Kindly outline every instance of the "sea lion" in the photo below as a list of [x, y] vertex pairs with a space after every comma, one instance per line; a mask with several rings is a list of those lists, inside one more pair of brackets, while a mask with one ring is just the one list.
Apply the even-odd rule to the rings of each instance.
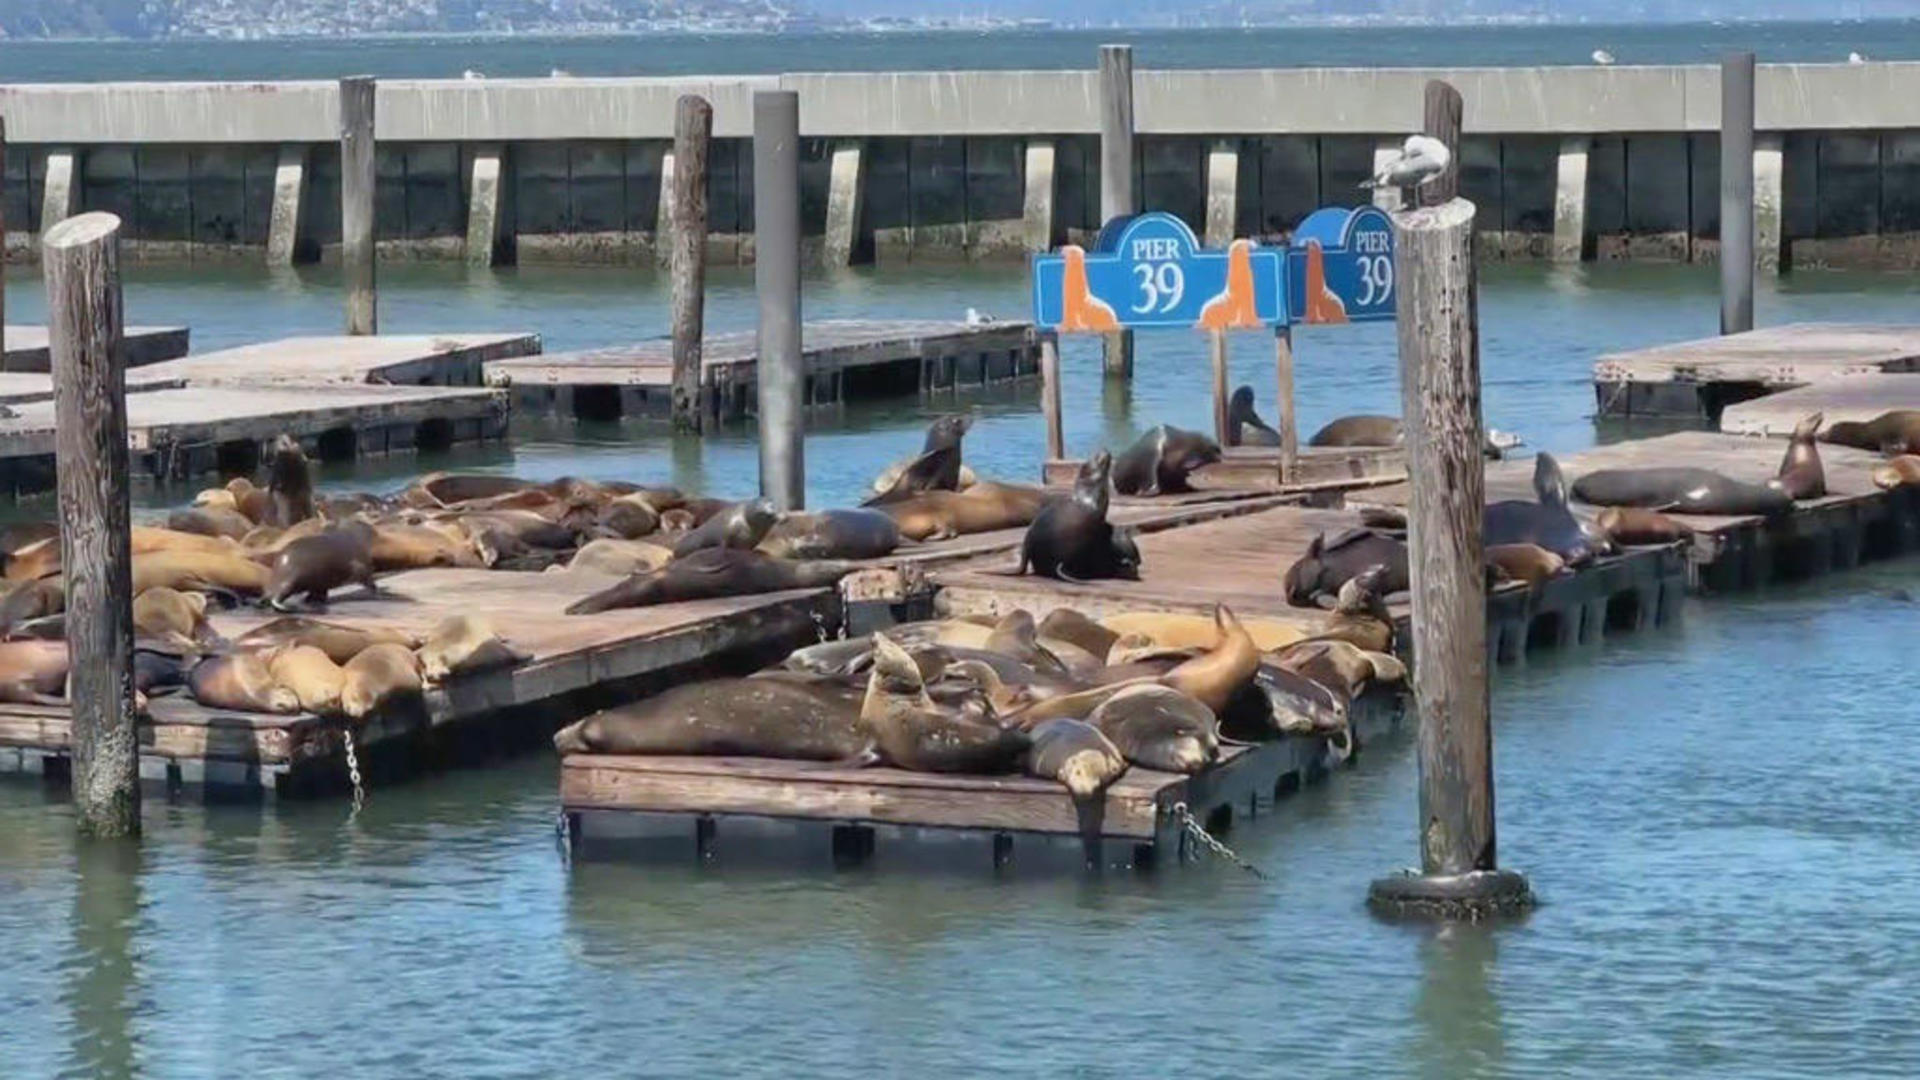
[[876, 481], [876, 493], [863, 502], [862, 506], [876, 506], [930, 491], [953, 491], [959, 489], [962, 464], [962, 440], [973, 424], [972, 414], [952, 414], [938, 418], [929, 426], [921, 454], [904, 464], [891, 482], [883, 487]]
[[654, 696], [597, 713], [558, 731], [552, 740], [559, 753], [744, 756], [831, 762], [859, 759], [872, 745], [857, 719], [863, 692], [830, 679], [757, 677], [717, 679], [674, 685]]
[[265, 650], [288, 644], [309, 645], [318, 648], [337, 664], [345, 664], [365, 649], [377, 644], [395, 644], [410, 650], [419, 644], [417, 639], [401, 632], [383, 628], [352, 627], [299, 616], [285, 616], [265, 623], [241, 635], [235, 642], [240, 648]]
[[1335, 600], [1342, 586], [1356, 575], [1375, 565], [1385, 566], [1387, 571], [1379, 586], [1385, 595], [1410, 589], [1410, 575], [1407, 546], [1403, 541], [1363, 528], [1345, 530], [1329, 540], [1323, 532], [1312, 539], [1304, 555], [1290, 566], [1283, 577], [1283, 585], [1288, 604], [1297, 607], [1327, 606]]
[[233, 508], [257, 524], [270, 524], [274, 514], [274, 504], [270, 491], [256, 486], [248, 477], [234, 477], [227, 482], [226, 489], [233, 498]]
[[460, 543], [441, 530], [398, 522], [388, 522], [372, 527], [368, 550], [374, 571], [379, 573], [438, 567], [481, 567], [483, 559], [470, 543]]
[[376, 515], [385, 514], [390, 508], [386, 499], [362, 492], [316, 497], [315, 504], [317, 516], [325, 520], [334, 520], [361, 514]]
[[661, 512], [658, 531], [664, 536], [676, 536], [689, 531], [697, 525], [694, 513], [682, 506]]
[[204, 489], [197, 493], [191, 504], [193, 508], [198, 508], [239, 512], [237, 497], [233, 491], [226, 486], [218, 488]]
[[191, 507], [172, 511], [168, 516], [166, 526], [169, 530], [239, 540], [255, 527], [252, 521], [234, 509], [198, 507]]
[[850, 563], [834, 561], [798, 561], [777, 559], [755, 551], [730, 548], [706, 548], [675, 560], [660, 570], [637, 574], [567, 606], [566, 614], [583, 614], [681, 601], [766, 593], [790, 589], [815, 588], [833, 584], [855, 569]]
[[0, 601], [0, 636], [13, 636], [25, 624], [64, 612], [65, 596], [64, 583], [61, 578], [55, 577], [19, 582], [6, 592], [4, 599]]
[[1076, 800], [1096, 796], [1126, 771], [1127, 765], [1124, 755], [1100, 729], [1083, 720], [1060, 718], [1040, 723], [1029, 731], [1031, 742], [1026, 761], [1027, 774], [1043, 779], [1055, 780], [1064, 785]]
[[1042, 507], [1025, 534], [1017, 564], [1009, 573], [1018, 576], [1030, 572], [1071, 582], [1105, 578], [1138, 578], [1139, 557], [1129, 538], [1117, 533], [1106, 518], [1109, 505], [1109, 479], [1113, 461], [1106, 450], [1100, 450], [1080, 467], [1071, 498], [1052, 498]]
[[735, 503], [723, 513], [716, 514], [677, 539], [672, 546], [674, 557], [680, 558], [706, 548], [753, 549], [762, 541], [779, 518], [771, 502], [764, 497]]
[[279, 685], [272, 676], [264, 653], [250, 651], [239, 651], [210, 657], [199, 662], [188, 672], [187, 685], [190, 693], [198, 702], [211, 708], [283, 715], [298, 713], [301, 707], [294, 690]]
[[1068, 608], [1055, 608], [1042, 619], [1037, 629], [1041, 638], [1065, 641], [1094, 656], [1105, 659], [1119, 633], [1075, 610]]
[[1573, 494], [1584, 502], [1598, 506], [1640, 507], [1679, 513], [1725, 516], [1777, 516], [1791, 512], [1794, 500], [1783, 490], [1737, 481], [1711, 470], [1691, 467], [1654, 467], [1602, 470], [1584, 475], [1573, 486]]
[[1902, 453], [1873, 470], [1872, 479], [1876, 487], [1885, 490], [1906, 486], [1920, 485], [1920, 456]]
[[1557, 554], [1535, 544], [1517, 543], [1488, 546], [1484, 553], [1487, 564], [1495, 569], [1502, 579], [1523, 582], [1531, 586], [1568, 572], [1565, 560]]
[[886, 513], [872, 509], [830, 509], [815, 512], [782, 514], [758, 545], [760, 551], [778, 557], [797, 559], [866, 559], [887, 556], [900, 544], [901, 534], [895, 519]]
[[1037, 487], [982, 481], [961, 492], [927, 492], [874, 507], [895, 521], [899, 534], [908, 539], [923, 542], [943, 540], [959, 536], [1031, 525], [1051, 496]]
[[476, 548], [490, 565], [503, 559], [523, 555], [529, 547], [562, 552], [576, 546], [578, 538], [572, 530], [537, 513], [523, 509], [498, 509], [482, 511], [450, 511], [438, 524], [451, 520], [470, 538]]
[[5, 567], [5, 579], [16, 581], [33, 580], [61, 573], [62, 546], [58, 535], [44, 539], [33, 541], [7, 553]]
[[436, 625], [418, 651], [422, 675], [428, 683], [438, 683], [453, 675], [518, 665], [530, 658], [530, 654], [505, 642], [489, 620], [481, 616], [455, 615], [444, 619]]
[[1228, 446], [1244, 446], [1275, 447], [1280, 445], [1280, 434], [1260, 418], [1255, 410], [1255, 395], [1251, 386], [1242, 385], [1235, 390], [1230, 398], [1228, 416]]
[[286, 527], [315, 516], [310, 463], [297, 440], [283, 432], [274, 443], [268, 462], [268, 491], [271, 498], [272, 510], [268, 523]]
[[591, 541], [581, 547], [568, 563], [566, 569], [624, 577], [632, 574], [660, 569], [674, 559], [672, 551], [662, 545], [641, 540], [628, 540], [605, 538]]
[[1849, 446], [1889, 455], [1920, 454], [1920, 410], [1896, 409], [1883, 413], [1869, 421], [1839, 421], [1828, 426], [1820, 441]]
[[595, 515], [596, 525], [602, 532], [618, 538], [630, 540], [653, 534], [660, 526], [660, 512], [641, 494], [616, 497], [601, 505]]
[[284, 611], [286, 599], [303, 593], [307, 604], [316, 606], [326, 604], [330, 590], [357, 583], [370, 593], [377, 592], [371, 548], [375, 537], [373, 528], [362, 521], [350, 520], [329, 526], [319, 534], [298, 540], [286, 546], [275, 559], [264, 597], [265, 602], [274, 609]]
[[412, 650], [397, 644], [382, 643], [369, 646], [344, 664], [344, 677], [340, 698], [342, 711], [351, 719], [362, 719], [394, 700], [418, 696], [423, 689], [418, 658]]
[[268, 671], [276, 684], [293, 692], [302, 711], [319, 714], [339, 712], [346, 675], [343, 667], [335, 662], [323, 651], [313, 646], [294, 644], [279, 647], [265, 655]]
[[1217, 603], [1213, 613], [1218, 638], [1209, 651], [1179, 664], [1159, 679], [1163, 684], [1199, 701], [1218, 714], [1251, 680], [1260, 663], [1260, 652], [1251, 636], [1229, 608]]
[[1065, 664], [1056, 656], [1039, 644], [1036, 625], [1030, 613], [1021, 608], [1004, 615], [989, 632], [984, 646], [985, 650], [1003, 655], [1039, 670], [1064, 675], [1068, 672]]
[[132, 593], [136, 596], [154, 587], [167, 587], [182, 591], [221, 592], [255, 597], [266, 588], [271, 578], [268, 568], [242, 554], [200, 551], [162, 550], [135, 555], [132, 560]]
[[130, 555], [137, 556], [161, 552], [188, 552], [230, 555], [241, 551], [240, 545], [235, 541], [222, 536], [207, 535], [151, 526], [133, 525], [130, 530]]
[[1097, 705], [1087, 720], [1110, 740], [1128, 762], [1166, 772], [1190, 774], [1198, 772], [1217, 759], [1219, 751], [1218, 723], [1212, 710], [1199, 701], [1173, 688], [1156, 684], [1127, 686]]
[[1280, 653], [1272, 662], [1284, 669], [1306, 677], [1351, 700], [1374, 684], [1396, 684], [1404, 681], [1407, 672], [1404, 664], [1391, 654], [1369, 651], [1341, 639], [1303, 642]]
[[1657, 511], [1628, 507], [1606, 507], [1595, 517], [1595, 525], [1617, 545], [1652, 545], [1672, 543], [1691, 535], [1691, 528]]
[[215, 636], [206, 618], [208, 600], [204, 592], [184, 592], [168, 587], [146, 589], [132, 600], [132, 614], [137, 635], [161, 638], [175, 635], [187, 641], [203, 643], [210, 642]]
[[55, 521], [22, 521], [0, 527], [0, 552], [10, 555], [28, 546], [51, 539], [57, 542], [60, 535], [60, 525]]
[[1549, 453], [1537, 454], [1532, 482], [1537, 501], [1504, 500], [1486, 504], [1483, 516], [1483, 541], [1488, 546], [1521, 543], [1536, 544], [1561, 556], [1571, 566], [1583, 565], [1600, 552], [1595, 539], [1589, 535], [1567, 506], [1567, 483], [1557, 462]]
[[1252, 681], [1267, 710], [1257, 731], [1238, 723], [1224, 723], [1225, 730], [1235, 734], [1262, 735], [1274, 732], [1285, 734], [1320, 734], [1345, 733], [1348, 728], [1350, 713], [1350, 696], [1270, 660], [1262, 664]]
[[1222, 454], [1219, 445], [1205, 435], [1162, 424], [1148, 431], [1112, 462], [1111, 471], [1112, 488], [1121, 495], [1152, 496], [1191, 491], [1187, 481], [1189, 474], [1202, 466], [1220, 461]]
[[0, 642], [0, 701], [22, 704], [65, 704], [64, 694], [70, 665], [68, 645], [65, 640], [20, 640]]
[[1795, 501], [1821, 498], [1827, 494], [1823, 468], [1815, 438], [1824, 418], [1822, 412], [1816, 412], [1798, 423], [1791, 434], [1788, 447], [1775, 477], [1767, 485], [1782, 491]]
[[424, 509], [441, 507], [520, 490], [533, 486], [532, 482], [508, 475], [446, 472], [434, 472], [419, 478], [402, 493], [400, 500], [403, 505]]
[[1308, 441], [1308, 446], [1323, 447], [1394, 447], [1404, 445], [1405, 435], [1403, 423], [1398, 417], [1365, 414], [1340, 417], [1323, 426]]
[[1032, 742], [1025, 731], [967, 718], [959, 707], [938, 704], [928, 695], [924, 677], [912, 656], [882, 633], [874, 634], [875, 654], [859, 719], [881, 761], [899, 768], [925, 772], [989, 774], [1012, 772]]

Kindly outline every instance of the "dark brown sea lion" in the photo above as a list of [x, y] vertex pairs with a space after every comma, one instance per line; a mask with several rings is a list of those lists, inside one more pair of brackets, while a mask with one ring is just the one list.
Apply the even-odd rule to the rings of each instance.
[[1219, 728], [1214, 712], [1201, 702], [1173, 688], [1156, 684], [1127, 686], [1103, 701], [1087, 719], [1111, 740], [1128, 762], [1171, 773], [1197, 773], [1219, 758]]
[[22, 704], [63, 704], [70, 660], [67, 643], [63, 640], [19, 640], [0, 642], [0, 701]]
[[211, 708], [284, 715], [300, 712], [299, 699], [291, 689], [278, 685], [272, 677], [264, 654], [252, 651], [240, 651], [208, 657], [196, 664], [188, 674], [187, 687], [197, 701]]
[[684, 510], [691, 518], [691, 527], [697, 527], [704, 524], [713, 517], [729, 510], [738, 505], [737, 501], [704, 497], [686, 498], [677, 509]]
[[1258, 737], [1276, 732], [1283, 734], [1329, 734], [1347, 732], [1350, 713], [1350, 697], [1298, 672], [1287, 669], [1276, 662], [1264, 662], [1255, 677], [1254, 684], [1265, 705], [1265, 714], [1256, 725], [1245, 723], [1240, 716], [1230, 716], [1222, 725], [1231, 734]]
[[342, 711], [350, 718], [363, 719], [392, 701], [418, 697], [423, 688], [418, 658], [412, 650], [400, 645], [383, 643], [368, 646], [345, 664], [341, 698]]
[[453, 675], [514, 666], [530, 658], [530, 654], [509, 644], [501, 638], [491, 621], [483, 616], [458, 615], [448, 617], [435, 626], [418, 650], [422, 676], [428, 683], [438, 683]]
[[0, 553], [11, 554], [31, 545], [49, 539], [57, 540], [60, 534], [59, 523], [50, 521], [22, 521], [0, 527]]
[[1398, 417], [1362, 414], [1337, 418], [1319, 429], [1308, 441], [1308, 445], [1318, 447], [1393, 447], [1403, 445], [1405, 440], [1404, 426]]
[[5, 577], [9, 580], [24, 581], [55, 575], [61, 572], [62, 551], [60, 537], [56, 536], [27, 543], [9, 552], [6, 559]]
[[25, 624], [64, 612], [65, 595], [63, 579], [54, 577], [20, 582], [7, 592], [0, 602], [0, 636], [13, 636]]
[[175, 531], [200, 534], [211, 537], [226, 537], [239, 540], [255, 527], [252, 521], [236, 510], [223, 508], [191, 507], [172, 511], [167, 518], [167, 528]]
[[418, 644], [417, 639], [396, 630], [345, 626], [301, 616], [285, 616], [265, 623], [241, 635], [235, 644], [244, 649], [265, 650], [285, 644], [304, 644], [319, 648], [336, 663], [344, 665], [361, 652], [375, 644], [393, 644], [410, 649]]
[[916, 541], [925, 542], [1030, 525], [1051, 496], [1038, 487], [981, 481], [962, 492], [928, 492], [874, 507], [893, 519], [901, 536]]
[[1026, 772], [1038, 778], [1056, 780], [1065, 786], [1076, 800], [1096, 796], [1126, 771], [1127, 765], [1124, 755], [1100, 729], [1084, 720], [1060, 718], [1041, 722], [1029, 731], [1031, 742], [1026, 761]]
[[1116, 531], [1106, 518], [1110, 500], [1109, 483], [1112, 460], [1107, 451], [1098, 451], [1081, 467], [1071, 497], [1049, 499], [1026, 531], [1017, 565], [1009, 573], [1017, 576], [1032, 573], [1072, 582], [1108, 578], [1138, 578], [1139, 554], [1129, 535]]
[[313, 646], [294, 644], [279, 647], [265, 655], [269, 673], [276, 684], [293, 692], [301, 710], [318, 714], [330, 714], [339, 712], [346, 676], [343, 667], [335, 662], [323, 651]]
[[1280, 445], [1280, 434], [1260, 418], [1255, 408], [1255, 395], [1251, 386], [1242, 385], [1234, 391], [1229, 402], [1228, 421], [1228, 446], [1242, 445], [1264, 447], [1276, 447]]
[[567, 614], [583, 614], [689, 600], [768, 593], [790, 589], [814, 588], [833, 584], [853, 570], [852, 564], [835, 561], [798, 561], [778, 559], [755, 551], [726, 548], [707, 548], [673, 561], [661, 570], [636, 574], [604, 590], [575, 602], [566, 608]]
[[862, 506], [878, 506], [930, 491], [953, 491], [958, 489], [962, 464], [962, 441], [974, 422], [971, 414], [951, 414], [937, 419], [929, 427], [921, 454], [905, 465], [890, 486], [863, 501]]
[[1920, 454], [1920, 410], [1896, 409], [1883, 413], [1869, 421], [1841, 421], [1828, 425], [1821, 441], [1863, 449], [1889, 455]]
[[984, 647], [986, 651], [1006, 656], [1035, 669], [1059, 675], [1067, 675], [1067, 669], [1060, 659], [1039, 644], [1036, 625], [1030, 613], [1017, 608], [1003, 616], [989, 633]]
[[303, 594], [309, 605], [326, 605], [330, 590], [353, 584], [361, 585], [368, 593], [377, 592], [372, 551], [375, 531], [363, 521], [349, 520], [328, 527], [319, 534], [298, 540], [286, 546], [275, 559], [263, 599], [276, 610], [285, 610], [284, 604], [292, 595]]
[[311, 466], [298, 441], [283, 433], [275, 442], [268, 463], [268, 491], [271, 497], [272, 513], [268, 523], [286, 527], [317, 515], [313, 500]]
[[1483, 541], [1488, 546], [1518, 543], [1536, 544], [1561, 556], [1571, 566], [1581, 566], [1603, 552], [1604, 538], [1589, 535], [1568, 507], [1568, 487], [1557, 461], [1549, 453], [1538, 453], [1532, 482], [1537, 501], [1503, 500], [1487, 504], [1483, 514]]
[[1290, 566], [1284, 575], [1283, 584], [1288, 604], [1298, 607], [1328, 606], [1336, 599], [1342, 586], [1361, 572], [1377, 564], [1388, 569], [1379, 587], [1387, 594], [1405, 591], [1410, 587], [1407, 546], [1403, 541], [1362, 527], [1345, 531], [1329, 539], [1324, 533], [1315, 535], [1304, 555]]
[[711, 516], [703, 523], [678, 538], [671, 546], [677, 559], [701, 550], [711, 548], [753, 549], [762, 541], [778, 519], [778, 514], [768, 498], [756, 498], [734, 504], [724, 512]]
[[1791, 434], [1788, 448], [1774, 480], [1770, 481], [1768, 486], [1777, 488], [1796, 501], [1822, 498], [1827, 492], [1822, 464], [1818, 451], [1815, 437], [1823, 421], [1823, 413], [1817, 412], [1798, 423]]
[[1302, 642], [1285, 650], [1272, 659], [1274, 664], [1311, 679], [1349, 700], [1358, 696], [1373, 684], [1395, 684], [1405, 681], [1406, 667], [1393, 655], [1364, 650], [1346, 641], [1327, 640]]
[[875, 656], [860, 714], [860, 725], [871, 737], [880, 760], [895, 767], [924, 772], [994, 774], [1014, 771], [1032, 741], [1024, 731], [970, 718], [962, 707], [937, 703], [928, 695], [923, 676], [913, 657], [882, 633], [874, 634]]
[[1529, 585], [1537, 585], [1544, 581], [1568, 572], [1565, 560], [1557, 554], [1535, 544], [1521, 543], [1489, 546], [1485, 550], [1485, 560], [1504, 580], [1525, 582]]
[[589, 716], [560, 730], [552, 739], [559, 753], [744, 756], [831, 762], [856, 760], [869, 750], [873, 739], [859, 725], [861, 690], [832, 679], [754, 677], [741, 679], [714, 679], [675, 685], [654, 696]]
[[[1726, 516], [1780, 516], [1793, 509], [1793, 499], [1780, 489], [1737, 481], [1711, 470], [1691, 467], [1652, 467], [1602, 470], [1586, 474], [1573, 485], [1573, 494], [1584, 502], [1597, 506], [1637, 507], [1690, 514]], [[1501, 543], [1525, 537], [1503, 537]], [[1552, 550], [1560, 550], [1552, 544], [1541, 543]], [[1487, 542], [1496, 542], [1490, 533]]]
[[1899, 487], [1920, 485], [1920, 456], [1909, 454], [1902, 454], [1891, 459], [1873, 471], [1872, 480], [1879, 489], [1888, 490]]
[[801, 559], [863, 559], [884, 557], [900, 544], [901, 532], [893, 517], [876, 509], [830, 509], [815, 512], [782, 514], [758, 546], [761, 551], [779, 557]]
[[1609, 507], [1602, 510], [1595, 518], [1595, 525], [1617, 545], [1651, 545], [1671, 543], [1691, 535], [1691, 529], [1678, 521], [1656, 511], [1641, 508]]
[[1221, 460], [1221, 449], [1210, 437], [1163, 424], [1148, 431], [1111, 463], [1111, 478], [1114, 491], [1120, 494], [1134, 496], [1151, 496], [1191, 491], [1187, 479], [1195, 469]]

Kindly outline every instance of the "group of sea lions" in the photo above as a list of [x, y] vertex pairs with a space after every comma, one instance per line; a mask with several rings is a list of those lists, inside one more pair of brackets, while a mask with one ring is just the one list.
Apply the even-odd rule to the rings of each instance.
[[[1372, 414], [1356, 414], [1337, 418], [1320, 428], [1307, 442], [1311, 447], [1368, 447], [1391, 448], [1405, 445], [1405, 427], [1398, 417]], [[1227, 437], [1229, 446], [1276, 447], [1281, 441], [1279, 432], [1263, 420], [1256, 411], [1254, 389], [1243, 384], [1234, 391], [1229, 401]], [[1484, 454], [1497, 460], [1522, 442], [1517, 436], [1490, 429], [1485, 435]]]
[[1222, 743], [1274, 738], [1281, 734], [1322, 734], [1344, 744], [1351, 702], [1370, 686], [1403, 681], [1406, 670], [1392, 654], [1394, 628], [1378, 590], [1381, 575], [1366, 572], [1347, 584], [1324, 632], [1309, 636], [1291, 624], [1241, 620], [1223, 606], [1206, 616], [1141, 612], [1097, 621], [1070, 609], [1056, 609], [1037, 623], [1028, 612], [904, 624], [882, 632], [800, 648], [776, 667], [745, 677], [677, 685], [655, 696], [589, 716], [555, 734], [561, 753], [752, 756], [942, 773], [1002, 774], [1020, 772], [1063, 783], [1077, 799], [1092, 798], [1132, 766], [1194, 774], [1218, 759]]
[[1920, 485], [1920, 410], [1900, 409], [1886, 412], [1869, 421], [1841, 421], [1828, 426], [1821, 441], [1877, 452], [1889, 459], [1873, 471], [1872, 480], [1878, 488], [1887, 489]]

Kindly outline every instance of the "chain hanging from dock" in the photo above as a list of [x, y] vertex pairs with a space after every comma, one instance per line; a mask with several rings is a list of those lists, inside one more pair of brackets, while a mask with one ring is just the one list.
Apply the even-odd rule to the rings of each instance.
[[1257, 878], [1265, 880], [1267, 876], [1257, 867], [1240, 856], [1226, 845], [1214, 837], [1192, 816], [1186, 803], [1177, 801], [1170, 810], [1181, 827], [1205, 849], [1233, 864]]
[[345, 760], [352, 789], [352, 802], [351, 813], [355, 815], [363, 808], [365, 801], [365, 791], [354, 738], [351, 728], [342, 728]]

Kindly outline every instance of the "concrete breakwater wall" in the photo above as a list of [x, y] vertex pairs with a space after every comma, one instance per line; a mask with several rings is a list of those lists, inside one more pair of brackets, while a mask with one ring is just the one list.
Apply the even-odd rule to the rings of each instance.
[[[378, 233], [388, 257], [644, 262], [655, 259], [675, 97], [698, 91], [716, 107], [708, 190], [715, 259], [752, 259], [751, 92], [791, 88], [801, 93], [803, 222], [825, 261], [1012, 257], [1086, 235], [1099, 224], [1098, 94], [1092, 71], [828, 74], [763, 77], [394, 81], [378, 87]], [[1462, 181], [1489, 253], [1513, 258], [1714, 258], [1718, 231], [1718, 70], [1711, 67], [1137, 71], [1134, 76], [1137, 187], [1146, 208], [1176, 212], [1209, 238], [1282, 235], [1315, 206], [1353, 202], [1377, 155], [1419, 126], [1420, 86], [1436, 74], [1458, 85], [1467, 99]], [[11, 143], [3, 197], [11, 247], [25, 251], [44, 225], [79, 210], [108, 209], [124, 218], [133, 257], [290, 261], [324, 257], [339, 240], [338, 93], [334, 83], [0, 85], [0, 107]], [[1761, 66], [1755, 157], [1761, 264], [1920, 265], [1920, 63]]]

